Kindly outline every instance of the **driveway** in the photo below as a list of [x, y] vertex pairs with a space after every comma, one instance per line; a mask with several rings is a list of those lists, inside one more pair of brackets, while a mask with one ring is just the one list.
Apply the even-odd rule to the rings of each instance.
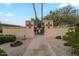
[[54, 56], [58, 55], [56, 56], [62, 55], [60, 56], [70, 55], [71, 51], [70, 53], [70, 48], [63, 45], [64, 43], [64, 41], [55, 39], [54, 38], [48, 39], [47, 39], [42, 35], [36, 35], [35, 37], [27, 48], [24, 54], [24, 56]]

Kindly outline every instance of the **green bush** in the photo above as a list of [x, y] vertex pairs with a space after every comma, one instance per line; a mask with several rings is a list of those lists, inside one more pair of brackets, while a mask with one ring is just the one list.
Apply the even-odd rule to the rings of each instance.
[[0, 48], [0, 56], [7, 56], [6, 52]]
[[70, 45], [72, 48], [72, 53], [75, 54], [79, 55], [79, 27], [75, 27], [75, 28], [74, 32], [72, 29], [72, 31], [68, 31], [63, 37], [64, 40], [67, 41], [66, 45]]
[[8, 42], [12, 42], [16, 40], [16, 36], [14, 35], [0, 35], [0, 44], [7, 43]]

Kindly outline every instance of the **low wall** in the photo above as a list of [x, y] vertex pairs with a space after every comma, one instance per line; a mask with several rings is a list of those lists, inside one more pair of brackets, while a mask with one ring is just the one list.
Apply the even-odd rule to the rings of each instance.
[[68, 30], [68, 28], [52, 28], [50, 29], [45, 29], [45, 34], [43, 35], [47, 38], [53, 38], [51, 37], [55, 38], [55, 37], [60, 35], [63, 36]]
[[4, 26], [3, 30], [3, 34], [6, 35], [7, 34], [16, 35], [17, 38], [33, 38], [34, 37], [34, 33], [33, 29], [25, 28], [8, 28], [10, 27], [6, 28]]
[[63, 36], [67, 31], [68, 33], [68, 28], [53, 28], [53, 37], [55, 37], [59, 35]]
[[[7, 34], [16, 35], [17, 38], [25, 38], [23, 37], [28, 38], [33, 38], [35, 34], [33, 29], [35, 28], [17, 28], [7, 27], [3, 27], [3, 34], [6, 35]], [[44, 36], [47, 38], [53, 38], [51, 37], [55, 38], [55, 37], [60, 35], [63, 36], [68, 30], [68, 28], [59, 28], [55, 27], [57, 28], [53, 27], [52, 27], [48, 29], [48, 28], [47, 26], [44, 30]]]

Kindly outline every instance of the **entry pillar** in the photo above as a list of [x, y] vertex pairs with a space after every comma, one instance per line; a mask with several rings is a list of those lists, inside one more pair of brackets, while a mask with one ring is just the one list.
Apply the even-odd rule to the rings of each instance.
[[47, 38], [52, 38], [53, 34], [53, 20], [44, 20], [44, 27], [45, 25], [44, 32], [44, 36]]
[[32, 21], [26, 21], [26, 25], [27, 31], [28, 33], [26, 35], [27, 37], [32, 38], [34, 37], [34, 21], [30, 20]]

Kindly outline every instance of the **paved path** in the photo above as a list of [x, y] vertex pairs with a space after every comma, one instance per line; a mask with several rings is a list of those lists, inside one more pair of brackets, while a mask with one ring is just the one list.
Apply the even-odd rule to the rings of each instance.
[[1, 48], [6, 51], [6, 53], [10, 56], [24, 56], [22, 55], [27, 56], [72, 56], [71, 52], [71, 50], [72, 52], [71, 47], [67, 46], [64, 46], [65, 40], [64, 42], [61, 38], [61, 40], [55, 39], [55, 37], [49, 38], [46, 39], [46, 37], [45, 39], [43, 35], [36, 35], [35, 38], [31, 39], [24, 40], [20, 40], [23, 42], [23, 45], [16, 47], [10, 47], [10, 43], [5, 43], [7, 44], [0, 45], [0, 49]]
[[35, 37], [27, 48], [24, 54], [24, 56], [55, 56], [56, 55], [54, 51], [52, 49], [48, 42], [44, 37], [43, 35], [39, 35], [35, 36]]
[[56, 56], [72, 56], [71, 51], [72, 53], [72, 50], [70, 46], [64, 46], [64, 42], [65, 43], [67, 42], [65, 41], [61, 39], [62, 40], [58, 39], [52, 38], [51, 39], [47, 39], [47, 40], [51, 47], [54, 52], [55, 52]]

